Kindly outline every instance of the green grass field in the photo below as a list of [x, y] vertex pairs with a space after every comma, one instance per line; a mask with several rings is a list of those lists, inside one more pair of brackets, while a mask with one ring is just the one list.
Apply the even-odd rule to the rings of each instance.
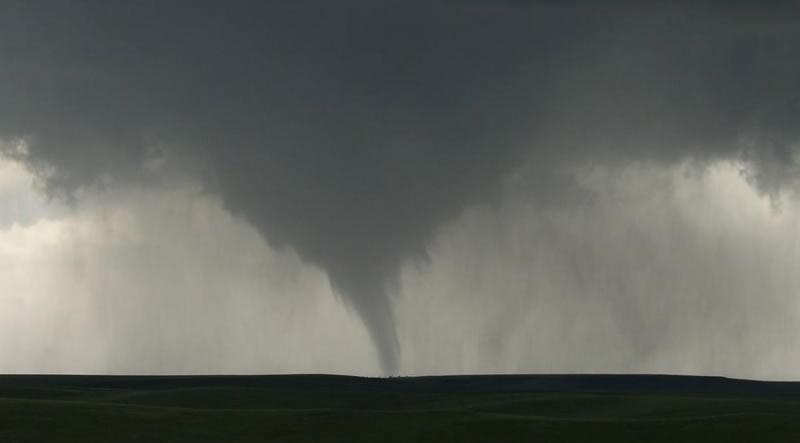
[[698, 377], [640, 376], [497, 376], [366, 379], [353, 377], [297, 376], [135, 377], [65, 376], [0, 376], [0, 442], [77, 442], [100, 441], [119, 442], [248, 441], [306, 442], [332, 441], [351, 442], [462, 442], [523, 441], [552, 442], [800, 442], [800, 385], [793, 383], [769, 383]]

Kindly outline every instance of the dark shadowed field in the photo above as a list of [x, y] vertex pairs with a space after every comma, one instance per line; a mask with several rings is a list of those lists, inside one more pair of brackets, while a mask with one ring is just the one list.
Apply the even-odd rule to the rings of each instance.
[[201, 441], [238, 442], [261, 441], [422, 442], [463, 441], [620, 442], [800, 442], [800, 383], [759, 382], [710, 377], [631, 375], [545, 375], [416, 377], [381, 379], [320, 375], [254, 376], [45, 376], [0, 375], [0, 442], [64, 441], [163, 442]]

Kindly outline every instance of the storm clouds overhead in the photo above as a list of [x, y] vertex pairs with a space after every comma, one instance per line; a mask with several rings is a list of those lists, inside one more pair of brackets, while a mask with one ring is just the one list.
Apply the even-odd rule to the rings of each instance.
[[[164, 372], [327, 371], [382, 373], [585, 371], [705, 372], [776, 377], [800, 374], [799, 330], [797, 189], [800, 169], [800, 12], [787, 4], [757, 7], [744, 2], [493, 2], [476, 0], [421, 2], [260, 2], [148, 1], [4, 2], [0, 9], [0, 136], [4, 158], [0, 168], [0, 239], [46, 259], [25, 269], [18, 253], [0, 244], [0, 271], [10, 275], [40, 266], [43, 274], [77, 285], [46, 288], [0, 282], [0, 291], [49, 308], [22, 310], [49, 327], [61, 321], [87, 347], [86, 354], [66, 352], [53, 333], [36, 327], [28, 344], [1, 343], [16, 360], [5, 368]], [[51, 340], [60, 352], [25, 352]], [[350, 321], [349, 311], [365, 326], [366, 336]], [[368, 336], [381, 368], [372, 366]], [[229, 364], [210, 364], [204, 351]], [[205, 333], [189, 323], [209, 324]]]

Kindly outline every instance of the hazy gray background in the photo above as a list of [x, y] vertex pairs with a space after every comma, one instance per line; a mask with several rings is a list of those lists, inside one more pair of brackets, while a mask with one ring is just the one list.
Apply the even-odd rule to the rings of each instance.
[[105, 2], [87, 0], [71, 3], [9, 1], [0, 6], [0, 133], [4, 158], [0, 172], [0, 257], [6, 356], [0, 369], [15, 372], [326, 372], [383, 373], [604, 371], [690, 372], [789, 378], [796, 375], [796, 196], [800, 139], [800, 19], [791, 3], [754, 6], [744, 2], [657, 3], [611, 2], [337, 2]]
[[[400, 374], [512, 372], [663, 372], [795, 379], [800, 369], [800, 301], [797, 296], [800, 228], [797, 201], [784, 195], [778, 208], [744, 181], [736, 164], [720, 163], [698, 175], [689, 164], [666, 168], [647, 164], [585, 172], [583, 182], [591, 196], [580, 205], [542, 211], [509, 186], [500, 205], [474, 207], [446, 225], [430, 246], [430, 261], [405, 266], [394, 301], [399, 338], [403, 351]], [[0, 298], [3, 304], [0, 340], [3, 372], [199, 373], [330, 372], [375, 375], [382, 373], [361, 320], [333, 295], [324, 274], [291, 254], [271, 250], [252, 227], [225, 212], [218, 201], [187, 184], [166, 189], [136, 190], [95, 196], [62, 216], [37, 218], [25, 225], [15, 224], [0, 231]], [[5, 162], [2, 169], [4, 187], [17, 180], [16, 197], [46, 208], [39, 195], [22, 187], [31, 178]]]

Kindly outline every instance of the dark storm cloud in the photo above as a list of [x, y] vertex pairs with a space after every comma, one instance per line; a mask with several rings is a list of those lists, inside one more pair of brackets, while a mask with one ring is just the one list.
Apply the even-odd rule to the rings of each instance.
[[272, 245], [292, 247], [305, 260], [326, 270], [332, 285], [362, 317], [378, 347], [385, 370], [393, 373], [398, 354], [388, 290], [402, 261], [424, 256], [427, 243], [438, 227], [471, 203], [490, 199], [515, 163], [529, 160], [541, 198], [558, 199], [565, 182], [558, 171], [577, 162], [617, 162], [644, 159], [674, 161], [687, 157], [703, 160], [740, 156], [749, 161], [754, 182], [767, 192], [793, 181], [800, 97], [800, 32], [792, 8], [768, 9], [716, 2], [647, 8], [624, 1], [592, 6], [584, 2], [347, 2], [8, 2], [0, 10], [0, 138], [27, 140], [26, 161], [46, 178], [51, 191], [71, 191], [89, 184], [140, 181], [154, 169], [146, 166], [166, 155], [168, 167], [188, 167], [221, 195], [227, 209], [253, 223]]

